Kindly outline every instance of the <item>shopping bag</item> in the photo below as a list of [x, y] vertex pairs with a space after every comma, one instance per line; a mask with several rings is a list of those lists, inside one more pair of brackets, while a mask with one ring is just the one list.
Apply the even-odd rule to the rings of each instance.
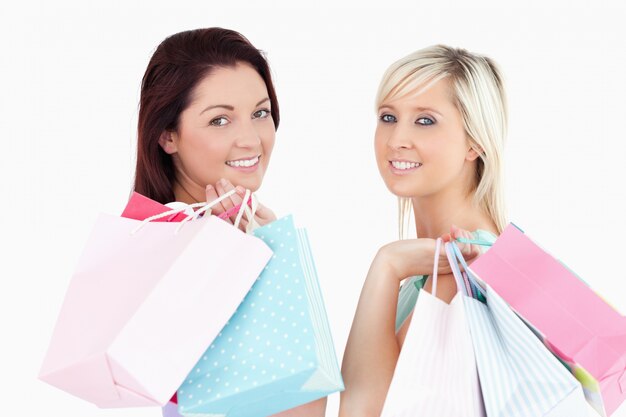
[[189, 374], [178, 391], [179, 412], [183, 415], [203, 416], [256, 417], [266, 416], [307, 403], [344, 389], [306, 231], [295, 227], [291, 215], [254, 230], [254, 234], [267, 243], [274, 253], [270, 261], [233, 316]]
[[567, 267], [536, 244], [514, 225], [509, 224], [489, 251], [471, 264], [470, 268], [474, 275], [494, 289], [533, 329], [544, 342], [569, 368], [582, 385], [588, 402], [602, 415], [611, 415], [626, 398], [626, 319], [600, 297]]
[[[144, 220], [150, 217], [154, 217], [152, 221], [161, 222], [182, 222], [189, 216], [194, 214], [194, 208], [201, 207], [207, 203], [188, 204], [177, 202], [169, 203], [165, 205], [151, 199], [136, 192], [133, 192], [121, 216], [138, 220]], [[170, 401], [163, 408], [162, 412], [164, 417], [179, 417], [176, 394], [174, 394]], [[242, 209], [240, 204], [218, 215], [219, 218], [224, 219], [237, 213]], [[255, 207], [253, 207], [253, 200], [250, 195], [246, 193], [245, 199], [252, 210], [247, 213], [250, 218], [254, 216]], [[166, 215], [162, 214], [170, 213]]]
[[232, 314], [273, 253], [262, 240], [244, 233], [212, 215], [185, 223], [147, 222], [101, 214], [97, 219], [69, 285], [40, 374], [42, 380], [102, 407], [120, 407], [162, 405], [169, 400], [186, 375]]
[[417, 298], [412, 318], [396, 366], [383, 408], [381, 417], [403, 417], [426, 416], [449, 417], [472, 417], [485, 415], [481, 395], [473, 348], [462, 300], [458, 292], [449, 304], [436, 297], [438, 263], [441, 241], [438, 239], [433, 277], [432, 294], [422, 290]]
[[[541, 342], [525, 324], [490, 286], [478, 282], [466, 265], [462, 255], [455, 243], [447, 243], [446, 253], [465, 306], [475, 353], [486, 412], [488, 417], [588, 417], [587, 407], [581, 385]], [[466, 273], [461, 274], [458, 264], [463, 264]], [[479, 301], [478, 293], [482, 294], [484, 302]]]
[[183, 212], [175, 212], [170, 208], [139, 193], [133, 192], [126, 206], [121, 215], [123, 217], [142, 221], [151, 216], [161, 214], [165, 212], [172, 211], [171, 215], [162, 217], [154, 220], [156, 222], [179, 222], [183, 220], [187, 217], [187, 214]]

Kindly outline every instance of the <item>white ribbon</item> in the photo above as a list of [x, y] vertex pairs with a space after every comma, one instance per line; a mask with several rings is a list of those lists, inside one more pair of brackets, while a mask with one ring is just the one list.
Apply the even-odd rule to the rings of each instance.
[[161, 213], [144, 219], [130, 234], [133, 235], [143, 228], [148, 222], [155, 220], [185, 211], [189, 207], [193, 208], [202, 207], [192, 215], [188, 215], [180, 224], [174, 233], [178, 233], [179, 231], [186, 222], [197, 218], [201, 214], [211, 209], [215, 205], [234, 194], [237, 190], [233, 189], [209, 203], [204, 202], [196, 203]]

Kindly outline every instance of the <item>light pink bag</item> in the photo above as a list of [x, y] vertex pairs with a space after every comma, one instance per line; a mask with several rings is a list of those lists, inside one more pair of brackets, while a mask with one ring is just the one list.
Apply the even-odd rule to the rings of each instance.
[[558, 260], [543, 250], [514, 225], [509, 225], [489, 250], [470, 265], [470, 270], [479, 278], [495, 290], [533, 329], [544, 342], [567, 366], [581, 383], [588, 401], [601, 415], [611, 415], [626, 398], [626, 319], [604, 301], [587, 285]]
[[271, 251], [260, 239], [244, 233], [212, 215], [185, 223], [147, 222], [107, 215], [99, 215], [71, 281], [40, 374], [41, 379], [72, 394], [103, 407], [158, 406], [166, 403], [233, 313], [272, 255]]

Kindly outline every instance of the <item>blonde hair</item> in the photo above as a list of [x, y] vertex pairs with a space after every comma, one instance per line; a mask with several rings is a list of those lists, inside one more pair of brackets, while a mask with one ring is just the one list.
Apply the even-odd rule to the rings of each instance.
[[[376, 99], [376, 111], [385, 100], [404, 96], [411, 93], [419, 94], [440, 80], [447, 77], [450, 82], [453, 101], [462, 116], [465, 130], [470, 139], [471, 146], [480, 155], [477, 161], [477, 186], [474, 192], [474, 203], [481, 206], [493, 220], [500, 234], [506, 225], [503, 189], [503, 148], [507, 127], [507, 106], [502, 74], [499, 68], [492, 59], [463, 49], [440, 45], [435, 45], [417, 51], [393, 63], [385, 73], [379, 87]], [[401, 239], [407, 238], [412, 209], [411, 199], [399, 197], [399, 230]]]

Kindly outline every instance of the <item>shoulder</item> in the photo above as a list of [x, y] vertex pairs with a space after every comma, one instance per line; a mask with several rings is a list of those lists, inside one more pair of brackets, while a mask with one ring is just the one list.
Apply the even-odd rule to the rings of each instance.
[[485, 240], [491, 242], [495, 241], [497, 238], [498, 234], [494, 231], [491, 230], [478, 228], [473, 233], [475, 239], [480, 240]]
[[[483, 229], [478, 229], [472, 232], [475, 240], [484, 241], [490, 243], [494, 243], [498, 235], [494, 232], [489, 230]], [[485, 253], [491, 246], [478, 246], [481, 253]]]

